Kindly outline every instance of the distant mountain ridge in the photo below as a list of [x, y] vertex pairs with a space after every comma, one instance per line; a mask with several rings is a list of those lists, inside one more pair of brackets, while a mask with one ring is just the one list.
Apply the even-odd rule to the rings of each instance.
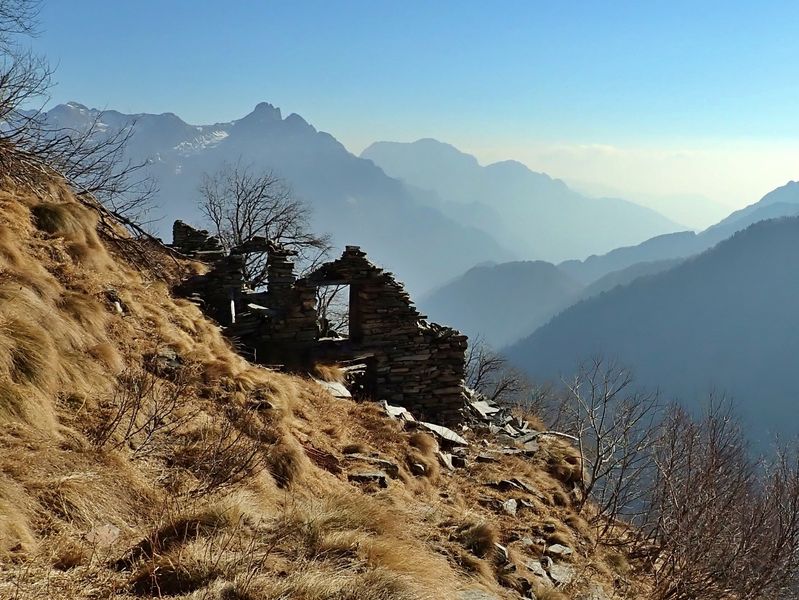
[[557, 380], [574, 372], [580, 362], [599, 355], [633, 368], [639, 383], [660, 390], [666, 399], [677, 397], [690, 405], [703, 399], [711, 389], [732, 395], [760, 445], [768, 443], [770, 434], [798, 435], [799, 427], [794, 417], [796, 408], [796, 358], [799, 354], [799, 274], [794, 257], [799, 255], [799, 217], [760, 221], [710, 249], [666, 271], [650, 275], [573, 305], [523, 340], [506, 350], [509, 358], [538, 381]]
[[532, 171], [520, 162], [509, 160], [481, 166], [475, 157], [434, 139], [426, 138], [412, 143], [376, 142], [362, 152], [360, 156], [371, 160], [388, 174], [418, 188], [434, 191], [447, 205], [447, 215], [463, 223], [470, 223], [475, 210], [494, 213], [499, 217], [492, 225], [498, 239], [505, 241], [525, 258], [545, 260], [551, 262], [605, 252], [617, 247], [639, 242], [656, 235], [679, 230], [680, 226], [652, 210], [618, 198], [588, 198], [569, 188], [563, 181]]
[[480, 337], [494, 347], [501, 347], [519, 339], [544, 323], [581, 293], [583, 287], [550, 263], [539, 261], [519, 261], [510, 263], [482, 265], [474, 267], [456, 279], [420, 298], [418, 302], [420, 308], [434, 320], [450, 323], [474, 339]]
[[636, 263], [684, 258], [706, 250], [737, 232], [756, 222], [768, 219], [799, 214], [799, 183], [791, 181], [786, 184], [770, 192], [758, 201], [732, 214], [718, 223], [699, 233], [688, 231], [673, 233], [655, 237], [635, 246], [618, 248], [606, 254], [592, 256], [582, 261], [576, 260], [565, 261], [558, 266], [578, 281], [588, 284], [609, 273], [630, 267]]
[[[567, 261], [556, 266], [544, 262], [536, 269], [521, 269], [520, 263], [496, 264], [470, 270], [422, 299], [424, 303], [430, 303], [428, 310], [442, 320], [456, 324], [468, 332], [476, 332], [495, 345], [509, 344], [519, 338], [532, 333], [551, 318], [578, 302], [632, 283], [640, 278], [653, 276], [676, 267], [684, 261], [734, 234], [754, 221], [799, 214], [799, 185], [792, 182], [771, 192], [758, 202], [733, 214], [701, 233], [681, 232], [655, 237], [637, 246], [617, 249], [603, 256], [595, 256], [583, 261]], [[565, 290], [560, 282], [567, 279], [571, 285]], [[559, 273], [559, 277], [552, 276], [553, 271]]]
[[297, 114], [291, 114], [284, 118], [279, 108], [267, 103], [259, 103], [250, 114], [234, 121], [198, 126], [187, 124], [174, 114], [126, 114], [112, 110], [98, 111], [73, 102], [55, 107], [45, 115], [52, 126], [82, 129], [99, 116], [101, 130], [112, 131], [131, 126], [134, 132], [127, 149], [129, 158], [135, 161], [148, 161], [147, 172], [156, 179], [159, 188], [154, 214], [158, 233], [169, 239], [172, 220], [179, 219], [201, 225], [198, 203], [198, 188], [203, 172], [214, 172], [225, 163], [241, 162], [259, 169], [269, 169], [287, 181], [295, 193], [312, 207], [314, 230], [331, 233], [336, 245], [361, 244], [372, 259], [392, 270], [416, 293], [429, 289], [477, 264], [488, 260], [507, 261], [518, 256], [485, 230], [455, 222], [436, 207], [439, 201], [429, 193], [415, 190], [388, 176], [371, 162], [354, 156], [330, 134], [318, 131]]

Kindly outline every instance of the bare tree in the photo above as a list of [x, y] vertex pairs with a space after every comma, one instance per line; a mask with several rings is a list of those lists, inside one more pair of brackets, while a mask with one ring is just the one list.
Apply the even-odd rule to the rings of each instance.
[[741, 426], [727, 402], [712, 400], [705, 414], [695, 420], [681, 407], [673, 406], [664, 420], [654, 453], [657, 469], [649, 490], [647, 519], [640, 525], [637, 553], [646, 558], [655, 580], [655, 598], [662, 600], [697, 598], [788, 598], [795, 583], [799, 559], [799, 460], [796, 453], [779, 452], [775, 460], [756, 460], [752, 458]]
[[605, 539], [619, 518], [634, 518], [641, 509], [643, 498], [647, 492], [646, 485], [654, 464], [651, 448], [657, 438], [658, 414], [659, 409], [657, 396], [635, 389], [631, 372], [598, 358], [580, 369], [578, 373], [566, 386], [566, 394], [560, 407], [559, 426], [576, 438], [582, 458], [579, 485], [581, 493], [576, 507], [581, 511], [591, 499], [594, 513], [593, 521], [598, 527], [598, 538]]
[[[219, 238], [226, 252], [260, 236], [296, 252], [306, 269], [315, 266], [330, 251], [330, 241], [327, 236], [314, 234], [310, 229], [310, 208], [294, 196], [284, 181], [269, 171], [258, 171], [251, 167], [237, 163], [225, 165], [214, 174], [204, 174], [200, 188], [200, 208], [214, 232]], [[249, 256], [245, 266], [247, 279], [256, 287], [262, 287], [267, 281], [266, 256], [257, 253]]]
[[662, 409], [656, 395], [639, 391], [629, 371], [597, 358], [568, 382], [557, 425], [575, 439], [582, 456], [578, 509], [590, 514], [600, 544], [625, 546], [628, 554], [654, 582], [651, 597], [657, 600], [708, 600], [720, 598], [759, 599], [794, 598], [799, 570], [799, 453], [782, 449], [773, 458], [753, 458], [743, 430], [728, 401], [711, 396], [706, 411], [696, 418], [678, 404]]
[[349, 328], [349, 298], [350, 288], [346, 285], [317, 286], [315, 293], [316, 307], [321, 337], [348, 337], [350, 333]]
[[494, 351], [481, 336], [476, 336], [470, 343], [466, 354], [465, 379], [467, 386], [479, 392], [494, 402], [508, 406], [513, 405], [519, 405], [529, 409], [538, 409], [534, 401], [537, 397], [533, 386], [526, 376], [509, 364], [507, 358], [501, 354]]
[[101, 125], [101, 113], [80, 130], [50, 126], [42, 109], [47, 102], [52, 80], [52, 71], [46, 59], [31, 52], [24, 44], [24, 40], [36, 34], [39, 0], [0, 0], [0, 163], [26, 183], [31, 183], [31, 178], [19, 173], [23, 166], [34, 172], [59, 173], [79, 192], [87, 194], [98, 200], [125, 223], [135, 227], [147, 211], [154, 188], [152, 181], [140, 174], [146, 163], [134, 163], [125, 159], [124, 152], [133, 131], [132, 125], [117, 131], [106, 132]]

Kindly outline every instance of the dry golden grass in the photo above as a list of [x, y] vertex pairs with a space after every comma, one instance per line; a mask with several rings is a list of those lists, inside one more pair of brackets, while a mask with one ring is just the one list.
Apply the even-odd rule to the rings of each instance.
[[424, 432], [414, 432], [409, 436], [408, 441], [409, 445], [419, 450], [424, 455], [429, 456], [433, 456], [438, 449], [438, 444], [433, 436]]
[[[542, 454], [530, 460], [511, 455], [488, 465], [470, 460], [470, 468], [443, 473], [436, 457], [437, 443], [428, 433], [407, 433], [401, 423], [387, 418], [377, 404], [334, 399], [309, 380], [253, 366], [234, 352], [217, 327], [192, 303], [170, 297], [179, 274], [203, 269], [195, 264], [179, 264], [150, 249], [159, 274], [132, 264], [97, 231], [97, 216], [56, 181], [34, 194], [1, 181], [0, 192], [0, 597], [41, 598], [159, 597], [239, 599], [446, 600], [476, 583], [499, 597], [518, 597], [522, 582], [498, 558], [494, 544], [505, 544], [517, 569], [544, 549], [521, 546], [521, 536], [539, 537], [546, 521], [559, 524], [546, 536], [573, 544], [587, 538], [585, 522], [569, 511], [567, 490], [580, 463], [575, 451], [558, 440], [542, 440]], [[349, 450], [396, 463], [400, 473], [383, 489], [370, 491], [348, 484], [344, 455]], [[154, 368], [150, 358], [167, 348], [177, 353], [184, 365], [175, 373]], [[502, 491], [488, 484], [511, 476], [525, 479], [538, 493]], [[506, 497], [525, 498], [528, 507], [512, 518], [497, 508]], [[624, 570], [617, 556], [589, 555], [609, 573]], [[332, 382], [342, 379], [340, 368], [320, 364], [313, 375]]]
[[346, 373], [340, 366], [333, 364], [315, 364], [313, 368], [313, 375], [320, 380], [328, 382], [343, 383], [345, 382]]
[[494, 525], [487, 523], [481, 523], [472, 526], [464, 530], [461, 535], [461, 539], [465, 547], [471, 551], [476, 556], [480, 558], [484, 558], [495, 552], [495, 544], [499, 543], [499, 533]]

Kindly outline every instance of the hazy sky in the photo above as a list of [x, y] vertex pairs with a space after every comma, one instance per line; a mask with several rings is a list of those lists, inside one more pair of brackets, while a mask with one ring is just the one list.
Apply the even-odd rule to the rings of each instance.
[[224, 121], [244, 116], [261, 100], [280, 106], [285, 114], [296, 112], [321, 129], [329, 131], [356, 153], [373, 141], [436, 137], [477, 155], [484, 162], [512, 157], [550, 174], [628, 193], [700, 194], [731, 206], [746, 204], [789, 179], [799, 179], [799, 2], [664, 2], [410, 1], [269, 2], [190, 0], [139, 0], [132, 2], [101, 0], [44, 0], [40, 38], [34, 44], [58, 67], [53, 102], [75, 100], [91, 106], [133, 112], [174, 112], [193, 124]]

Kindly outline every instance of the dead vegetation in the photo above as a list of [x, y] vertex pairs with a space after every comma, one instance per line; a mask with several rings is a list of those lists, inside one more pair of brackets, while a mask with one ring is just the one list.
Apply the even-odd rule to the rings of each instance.
[[[594, 565], [589, 572], [613, 589], [613, 578], [631, 578], [595, 552], [583, 521], [573, 515], [571, 491], [579, 463], [572, 448], [556, 439], [542, 443], [543, 453], [531, 460], [509, 455], [489, 464], [469, 459], [469, 468], [449, 471], [440, 466], [439, 443], [428, 433], [405, 431], [400, 422], [387, 419], [379, 405], [332, 398], [311, 381], [255, 367], [233, 352], [218, 330], [193, 304], [171, 299], [168, 279], [133, 265], [97, 232], [98, 218], [56, 182], [43, 197], [6, 182], [0, 194], [0, 562], [0, 596], [23, 599], [100, 597], [291, 598], [457, 599], [459, 590], [477, 587], [507, 599], [535, 589], [526, 564], [543, 556], [548, 544], [564, 542], [575, 549], [574, 565]], [[391, 462], [397, 468], [384, 489], [348, 483], [348, 452]], [[493, 484], [510, 476], [526, 479], [531, 488], [510, 494], [525, 503], [513, 517], [500, 508], [510, 495]], [[336, 367], [316, 371], [318, 379], [340, 380]], [[75, 252], [75, 243], [86, 247], [86, 255]], [[539, 599], [551, 592], [537, 587]]]

